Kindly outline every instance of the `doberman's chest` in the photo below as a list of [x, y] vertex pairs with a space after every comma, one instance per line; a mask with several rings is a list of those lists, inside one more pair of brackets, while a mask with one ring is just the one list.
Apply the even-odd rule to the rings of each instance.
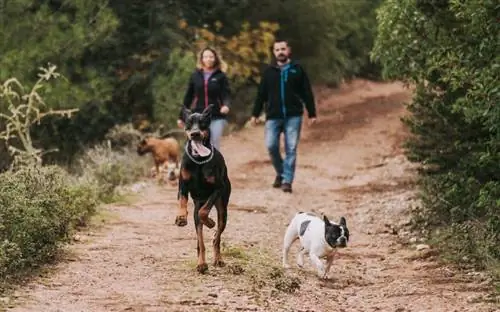
[[185, 166], [186, 181], [190, 188], [191, 189], [210, 189], [215, 185], [216, 179], [215, 168], [209, 164], [198, 165], [196, 164], [190, 164]]

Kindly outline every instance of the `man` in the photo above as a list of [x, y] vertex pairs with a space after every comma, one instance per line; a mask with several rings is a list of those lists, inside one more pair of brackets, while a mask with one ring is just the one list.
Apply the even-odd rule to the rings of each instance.
[[[307, 109], [310, 126], [316, 122], [316, 111], [312, 89], [307, 74], [302, 66], [290, 58], [291, 50], [286, 40], [276, 40], [273, 45], [273, 53], [276, 60], [263, 72], [250, 121], [253, 126], [258, 122], [258, 118], [262, 111], [264, 102], [267, 104], [265, 108], [266, 117], [265, 130], [265, 142], [277, 176], [272, 186], [276, 188], [281, 187], [284, 192], [291, 193], [295, 173], [297, 153], [303, 116], [303, 103]], [[279, 148], [280, 136], [284, 132], [285, 146], [285, 157], [283, 161]]]

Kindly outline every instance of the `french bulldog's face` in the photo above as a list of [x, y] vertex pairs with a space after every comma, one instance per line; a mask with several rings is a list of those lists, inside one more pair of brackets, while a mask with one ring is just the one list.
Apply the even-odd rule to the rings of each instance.
[[344, 217], [341, 217], [339, 224], [334, 224], [330, 222], [326, 216], [324, 216], [323, 219], [325, 223], [325, 238], [328, 244], [331, 246], [343, 248], [346, 247], [349, 240], [349, 231], [347, 227], [346, 220]]
[[193, 113], [188, 109], [183, 109], [184, 116], [185, 122], [185, 131], [188, 138], [190, 140], [201, 142], [207, 139], [209, 134], [208, 132], [210, 127], [211, 119], [210, 113], [213, 105], [209, 105], [202, 113]]

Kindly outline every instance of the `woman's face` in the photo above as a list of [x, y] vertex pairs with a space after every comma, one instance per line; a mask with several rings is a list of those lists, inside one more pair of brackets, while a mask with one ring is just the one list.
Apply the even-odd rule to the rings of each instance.
[[205, 50], [202, 55], [202, 63], [206, 69], [207, 68], [210, 69], [214, 67], [215, 61], [215, 56], [213, 52], [209, 50]]

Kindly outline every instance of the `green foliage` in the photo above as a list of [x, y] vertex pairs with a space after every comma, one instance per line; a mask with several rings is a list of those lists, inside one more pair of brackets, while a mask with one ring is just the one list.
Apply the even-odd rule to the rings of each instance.
[[153, 110], [153, 115], [156, 122], [170, 128], [175, 127], [183, 101], [184, 93], [187, 87], [188, 81], [195, 67], [196, 56], [191, 52], [184, 52], [179, 49], [174, 49], [162, 64], [160, 72], [152, 84], [152, 92], [154, 101]]
[[63, 169], [55, 166], [44, 167], [32, 166], [26, 166], [15, 172], [11, 171], [3, 174], [0, 180], [0, 238], [0, 283], [4, 285], [8, 277], [20, 275], [29, 269], [35, 268], [40, 264], [52, 260], [57, 254], [60, 243], [67, 241], [68, 236], [77, 225], [83, 223], [95, 210], [98, 204], [97, 191], [98, 186], [83, 180], [77, 180], [68, 175]]
[[[40, 75], [40, 79], [29, 93], [24, 94], [22, 85], [14, 77], [8, 80], [0, 87], [0, 95], [3, 101], [8, 104], [9, 114], [0, 114], [6, 122], [4, 131], [0, 132], [0, 138], [9, 144], [9, 150], [16, 158], [15, 166], [0, 175], [0, 252], [0, 289], [8, 285], [13, 278], [19, 277], [42, 264], [54, 259], [61, 244], [65, 242], [77, 225], [85, 225], [86, 219], [92, 215], [101, 201], [109, 201], [115, 199], [115, 187], [134, 181], [145, 174], [144, 158], [138, 159], [138, 155], [131, 150], [131, 146], [127, 145], [127, 155], [122, 151], [113, 151], [109, 148], [97, 148], [88, 151], [82, 161], [83, 167], [79, 174], [72, 175], [58, 166], [42, 166], [41, 157], [46, 151], [41, 148], [34, 147], [30, 129], [45, 116], [57, 114], [68, 114], [72, 110], [43, 110], [47, 105], [38, 92], [42, 87], [42, 83], [57, 75], [55, 66], [51, 66]], [[108, 134], [110, 141], [120, 142], [124, 135], [118, 128]], [[132, 136], [138, 141], [139, 136], [134, 132]], [[17, 142], [18, 147], [14, 147], [11, 141]]]
[[53, 108], [60, 108], [77, 107], [95, 98], [103, 99], [111, 97], [112, 87], [109, 77], [104, 76], [94, 67], [81, 60], [88, 53], [107, 44], [119, 22], [110, 9], [106, 6], [108, 1], [104, 0], [95, 1], [91, 0], [57, 1], [34, 1], [16, 0], [14, 1], [4, 1], [0, 13], [0, 56], [0, 82], [14, 76], [21, 81], [34, 83], [37, 78], [33, 70], [44, 64], [51, 62], [57, 65], [64, 79], [63, 83], [47, 87], [43, 96], [46, 101]]
[[[92, 1], [88, 0], [64, 1], [36, 1], [15, 0], [2, 2], [0, 6], [0, 44], [0, 82], [14, 76], [29, 89], [38, 80], [37, 73], [39, 66], [49, 62], [56, 65], [61, 76], [57, 83], [47, 82], [40, 94], [48, 105], [45, 109], [83, 108], [70, 119], [52, 115], [45, 118], [31, 128], [33, 143], [37, 148], [54, 151], [43, 157], [44, 161], [53, 159], [69, 161], [72, 155], [79, 151], [83, 145], [103, 135], [107, 128], [99, 132], [102, 127], [92, 127], [90, 123], [101, 123], [103, 118], [95, 113], [94, 109], [89, 109], [87, 103], [92, 103], [91, 108], [97, 100], [99, 106], [112, 99], [115, 81], [110, 60], [99, 53], [112, 46], [115, 32], [120, 22], [108, 5], [109, 1], [105, 0]], [[6, 105], [0, 105], [0, 112], [4, 112]], [[113, 116], [113, 112], [108, 110], [107, 114]], [[97, 111], [102, 111], [102, 106]]]
[[498, 247], [500, 236], [500, 142], [500, 88], [497, 81], [500, 76], [500, 58], [498, 54], [500, 29], [498, 21], [498, 2], [493, 0], [477, 1], [446, 1], [386, 0], [377, 12], [378, 26], [378, 35], [373, 51], [373, 57], [379, 59], [383, 66], [384, 78], [401, 79], [416, 86], [413, 101], [408, 106], [411, 115], [403, 120], [413, 134], [406, 144], [409, 159], [422, 164], [423, 218], [441, 247], [455, 260], [465, 263], [471, 263], [481, 268], [500, 267], [500, 255]]
[[344, 79], [362, 75], [377, 77], [377, 67], [370, 62], [369, 53], [373, 43], [376, 27], [375, 10], [382, 0], [332, 1], [319, 0], [309, 1], [298, 0], [283, 3], [285, 12], [278, 21], [282, 27], [280, 35], [290, 39], [296, 57], [303, 61], [315, 81], [326, 82], [335, 85], [339, 83]]
[[151, 158], [146, 155], [142, 157], [133, 151], [131, 147], [125, 147], [113, 149], [108, 145], [104, 144], [99, 144], [85, 151], [83, 155], [78, 160], [78, 166], [73, 169], [87, 179], [93, 180], [96, 185], [99, 185], [98, 197], [102, 202], [107, 203], [114, 202], [117, 198], [117, 187], [126, 185], [134, 182], [146, 176], [151, 164]]
[[[56, 66], [49, 64], [49, 68], [41, 68], [42, 73], [38, 75], [40, 77], [29, 93], [24, 93], [24, 86], [15, 78], [10, 78], [2, 85], [0, 85], [0, 97], [7, 108], [8, 113], [0, 113], [0, 118], [5, 120], [5, 130], [0, 133], [0, 138], [6, 142], [9, 150], [14, 159], [13, 165], [22, 165], [34, 162], [41, 165], [42, 159], [43, 151], [33, 146], [33, 142], [31, 136], [31, 128], [33, 124], [39, 123], [42, 118], [51, 115], [60, 115], [69, 117], [76, 109], [59, 110], [47, 109], [47, 106], [38, 91], [44, 87], [43, 82], [48, 81], [53, 78], [57, 78], [59, 75], [56, 71]], [[10, 144], [12, 139], [20, 140], [20, 148]]]
[[[228, 64], [233, 92], [233, 104], [230, 116], [230, 123], [243, 124], [248, 117], [249, 107], [254, 98], [258, 73], [264, 63], [269, 62], [270, 44], [279, 23], [279, 34], [292, 42], [294, 57], [304, 63], [314, 81], [336, 84], [343, 79], [359, 75], [377, 77], [378, 65], [370, 62], [367, 56], [375, 33], [374, 9], [381, 0], [335, 1], [319, 0], [261, 1], [258, 6], [249, 1], [202, 1], [198, 0], [174, 1], [148, 0], [139, 2], [131, 0], [115, 1], [97, 0], [53, 1], [15, 0], [2, 2], [0, 6], [0, 37], [4, 39], [0, 44], [0, 82], [13, 76], [29, 86], [37, 80], [35, 69], [48, 62], [55, 64], [63, 77], [57, 84], [47, 83], [41, 95], [50, 109], [79, 108], [78, 112], [70, 118], [49, 115], [31, 128], [33, 145], [46, 151], [58, 150], [43, 156], [44, 163], [58, 163], [71, 164], [84, 149], [103, 140], [108, 130], [117, 124], [128, 123], [141, 124], [145, 119], [156, 126], [173, 127], [188, 76], [194, 62], [189, 55], [198, 51], [200, 42], [209, 42], [221, 49]], [[188, 32], [178, 25], [179, 19], [184, 20], [197, 33]], [[0, 151], [0, 163], [9, 163], [9, 156]], [[7, 107], [0, 105], [0, 113], [4, 113]]]
[[241, 21], [248, 21], [253, 26], [257, 26], [262, 20], [280, 24], [280, 29], [277, 33], [280, 37], [289, 40], [293, 48], [294, 57], [300, 60], [307, 68], [313, 81], [337, 84], [343, 79], [362, 75], [374, 78], [378, 77], [379, 65], [371, 62], [368, 55], [373, 43], [376, 27], [375, 10], [382, 0], [335, 1], [325, 0], [300, 0], [272, 1], [260, 1], [258, 6], [250, 1], [235, 1], [209, 2], [199, 7], [191, 6], [185, 16], [189, 25], [203, 26], [203, 24], [214, 25], [216, 21], [220, 21], [224, 26], [221, 32], [226, 37], [234, 35], [240, 26]]

